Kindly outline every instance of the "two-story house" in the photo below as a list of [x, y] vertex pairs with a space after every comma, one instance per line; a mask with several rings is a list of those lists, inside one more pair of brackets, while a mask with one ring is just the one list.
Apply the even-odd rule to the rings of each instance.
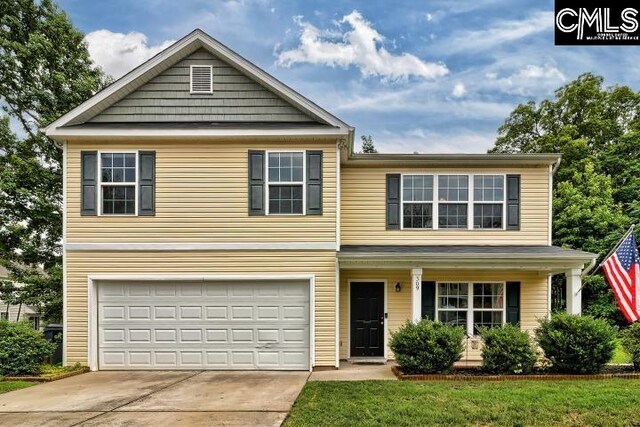
[[478, 360], [477, 328], [513, 322], [530, 331], [550, 312], [550, 274], [567, 274], [569, 311], [580, 313], [580, 274], [595, 258], [594, 254], [551, 246], [551, 185], [559, 155], [436, 154], [432, 155], [354, 154], [354, 129], [198, 29], [138, 67], [50, 125], [45, 132], [64, 148], [64, 359], [67, 364], [79, 362], [96, 369], [264, 369], [307, 370], [316, 367], [338, 367], [340, 358], [392, 358], [387, 344], [390, 332], [409, 319], [432, 318], [466, 327], [469, 337], [465, 360]]

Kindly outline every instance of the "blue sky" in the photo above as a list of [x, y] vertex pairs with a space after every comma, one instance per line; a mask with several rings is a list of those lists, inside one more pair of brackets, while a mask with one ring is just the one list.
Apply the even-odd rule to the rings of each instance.
[[493, 144], [497, 129], [515, 106], [530, 99], [540, 100], [552, 95], [554, 89], [587, 71], [603, 75], [607, 84], [626, 84], [637, 90], [640, 86], [640, 47], [560, 47], [553, 44], [553, 1], [456, 0], [377, 2], [373, 1], [187, 0], [101, 1], [59, 0], [59, 4], [71, 17], [75, 25], [85, 32], [93, 59], [114, 75], [120, 75], [195, 28], [200, 28], [356, 128], [357, 135], [371, 134], [381, 152], [484, 152]]

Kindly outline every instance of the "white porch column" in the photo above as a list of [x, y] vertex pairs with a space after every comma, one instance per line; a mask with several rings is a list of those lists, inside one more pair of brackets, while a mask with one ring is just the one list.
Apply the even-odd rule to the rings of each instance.
[[411, 285], [412, 293], [411, 291], [412, 307], [412, 320], [416, 322], [420, 321], [422, 316], [421, 309], [422, 291], [421, 293], [422, 275], [422, 268], [413, 268], [411, 271]]
[[581, 313], [582, 292], [581, 287], [581, 269], [572, 269], [565, 271], [566, 283], [566, 293], [567, 305], [566, 309], [567, 313], [580, 315]]

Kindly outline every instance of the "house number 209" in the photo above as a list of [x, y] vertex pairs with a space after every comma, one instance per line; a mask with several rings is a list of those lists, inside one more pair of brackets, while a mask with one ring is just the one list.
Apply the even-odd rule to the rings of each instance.
[[420, 279], [418, 278], [416, 278], [415, 283], [415, 288], [418, 292], [420, 289]]

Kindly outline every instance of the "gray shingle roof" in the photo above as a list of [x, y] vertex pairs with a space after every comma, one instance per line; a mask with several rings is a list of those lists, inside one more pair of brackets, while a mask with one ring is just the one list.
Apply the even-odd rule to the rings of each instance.
[[428, 256], [432, 258], [449, 258], [453, 257], [460, 258], [511, 258], [552, 259], [560, 258], [565, 259], [582, 259], [589, 260], [597, 258], [598, 254], [554, 246], [518, 246], [504, 245], [500, 246], [488, 245], [397, 245], [342, 245], [338, 257], [363, 256], [378, 256], [395, 257], [418, 256]]

